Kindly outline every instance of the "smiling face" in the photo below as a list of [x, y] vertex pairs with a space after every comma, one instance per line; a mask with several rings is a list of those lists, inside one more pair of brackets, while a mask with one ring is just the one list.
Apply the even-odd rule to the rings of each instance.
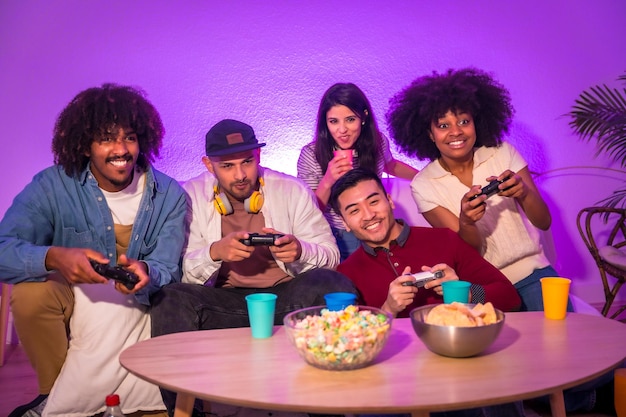
[[338, 200], [341, 215], [347, 230], [352, 231], [359, 240], [371, 247], [389, 247], [391, 240], [396, 239], [402, 230], [402, 226], [396, 222], [393, 213], [394, 205], [390, 198], [379, 186], [376, 181], [368, 179], [357, 183], [354, 187], [348, 188], [339, 195]]
[[331, 107], [326, 114], [326, 121], [328, 130], [339, 148], [344, 149], [349, 149], [353, 148], [355, 143], [361, 134], [362, 122], [361, 118], [347, 106], [341, 105], [336, 105]]
[[203, 161], [208, 170], [218, 179], [220, 191], [225, 193], [234, 200], [242, 201], [251, 196], [257, 187], [260, 153], [260, 149], [255, 149], [222, 156], [203, 157]]
[[102, 137], [96, 138], [92, 143], [88, 155], [90, 159], [90, 169], [97, 181], [100, 188], [109, 192], [115, 192], [123, 190], [132, 182], [133, 176], [133, 172], [140, 150], [138, 138], [134, 131], [129, 128], [114, 127]]
[[455, 113], [449, 110], [445, 115], [436, 121], [431, 123], [430, 135], [436, 146], [441, 153], [442, 158], [447, 161], [451, 160], [456, 161], [461, 161], [472, 157], [472, 152], [476, 142], [476, 134], [474, 122], [470, 114], [462, 112]]

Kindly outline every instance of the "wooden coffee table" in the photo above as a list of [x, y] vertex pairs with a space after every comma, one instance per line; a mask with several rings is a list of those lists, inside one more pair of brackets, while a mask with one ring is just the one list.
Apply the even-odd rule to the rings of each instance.
[[290, 343], [282, 326], [276, 326], [273, 337], [266, 339], [252, 339], [249, 328], [200, 331], [166, 335], [141, 342], [125, 350], [120, 357], [121, 364], [139, 377], [178, 393], [175, 417], [190, 417], [195, 398], [226, 404], [269, 410], [332, 414], [412, 413], [414, 417], [426, 417], [430, 412], [472, 408], [550, 395], [553, 417], [565, 417], [563, 390], [590, 380], [620, 365], [626, 357], [626, 324], [602, 317], [571, 313], [562, 321], [546, 320], [541, 312], [507, 313], [505, 326], [495, 343], [480, 356], [462, 359], [446, 358], [430, 352], [414, 333], [409, 319], [395, 319], [387, 344], [373, 365], [354, 371], [324, 371], [306, 364]]

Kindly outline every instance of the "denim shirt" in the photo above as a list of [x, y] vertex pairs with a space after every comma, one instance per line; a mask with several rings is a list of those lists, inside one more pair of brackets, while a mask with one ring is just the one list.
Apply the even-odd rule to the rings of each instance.
[[[14, 284], [26, 281], [44, 281], [49, 272], [45, 266], [46, 253], [51, 246], [74, 248], [89, 248], [100, 252], [110, 259], [111, 265], [115, 265], [117, 258], [113, 219], [103, 193], [88, 167], [77, 177], [68, 177], [61, 166], [52, 166], [35, 175], [32, 181], [16, 197], [0, 223], [0, 281]], [[131, 238], [126, 254], [129, 258], [143, 261], [148, 265], [150, 284], [135, 294], [138, 302], [149, 305], [149, 296], [162, 286], [181, 279], [181, 253], [188, 234], [187, 211], [189, 206], [186, 194], [182, 188], [175, 180], [149, 167], [146, 173], [146, 187], [133, 225]]]

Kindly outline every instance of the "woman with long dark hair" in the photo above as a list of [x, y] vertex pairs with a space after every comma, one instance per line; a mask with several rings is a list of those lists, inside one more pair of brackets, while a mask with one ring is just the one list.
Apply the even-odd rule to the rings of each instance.
[[[298, 176], [315, 192], [319, 204], [331, 226], [339, 247], [342, 261], [359, 246], [359, 241], [350, 231], [346, 230], [340, 216], [327, 205], [330, 195], [330, 189], [337, 179], [353, 168], [358, 166], [375, 172], [380, 176], [383, 172], [411, 180], [418, 171], [394, 158], [390, 151], [388, 139], [380, 132], [371, 106], [366, 96], [354, 83], [336, 83], [324, 93], [318, 109], [315, 140], [303, 147], [297, 164]], [[346, 156], [341, 150], [351, 151], [351, 155]]]

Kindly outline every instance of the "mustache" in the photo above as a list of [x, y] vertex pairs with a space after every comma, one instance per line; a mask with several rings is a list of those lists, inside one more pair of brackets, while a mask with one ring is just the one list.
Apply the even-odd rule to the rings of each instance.
[[125, 155], [107, 158], [106, 161], [106, 162], [119, 161], [132, 161], [132, 155], [128, 154], [125, 154]]
[[366, 221], [362, 222], [361, 226], [364, 230], [365, 229], [370, 225], [376, 223], [380, 223], [384, 220], [383, 219], [378, 217], [374, 217], [373, 219], [370, 219]]

